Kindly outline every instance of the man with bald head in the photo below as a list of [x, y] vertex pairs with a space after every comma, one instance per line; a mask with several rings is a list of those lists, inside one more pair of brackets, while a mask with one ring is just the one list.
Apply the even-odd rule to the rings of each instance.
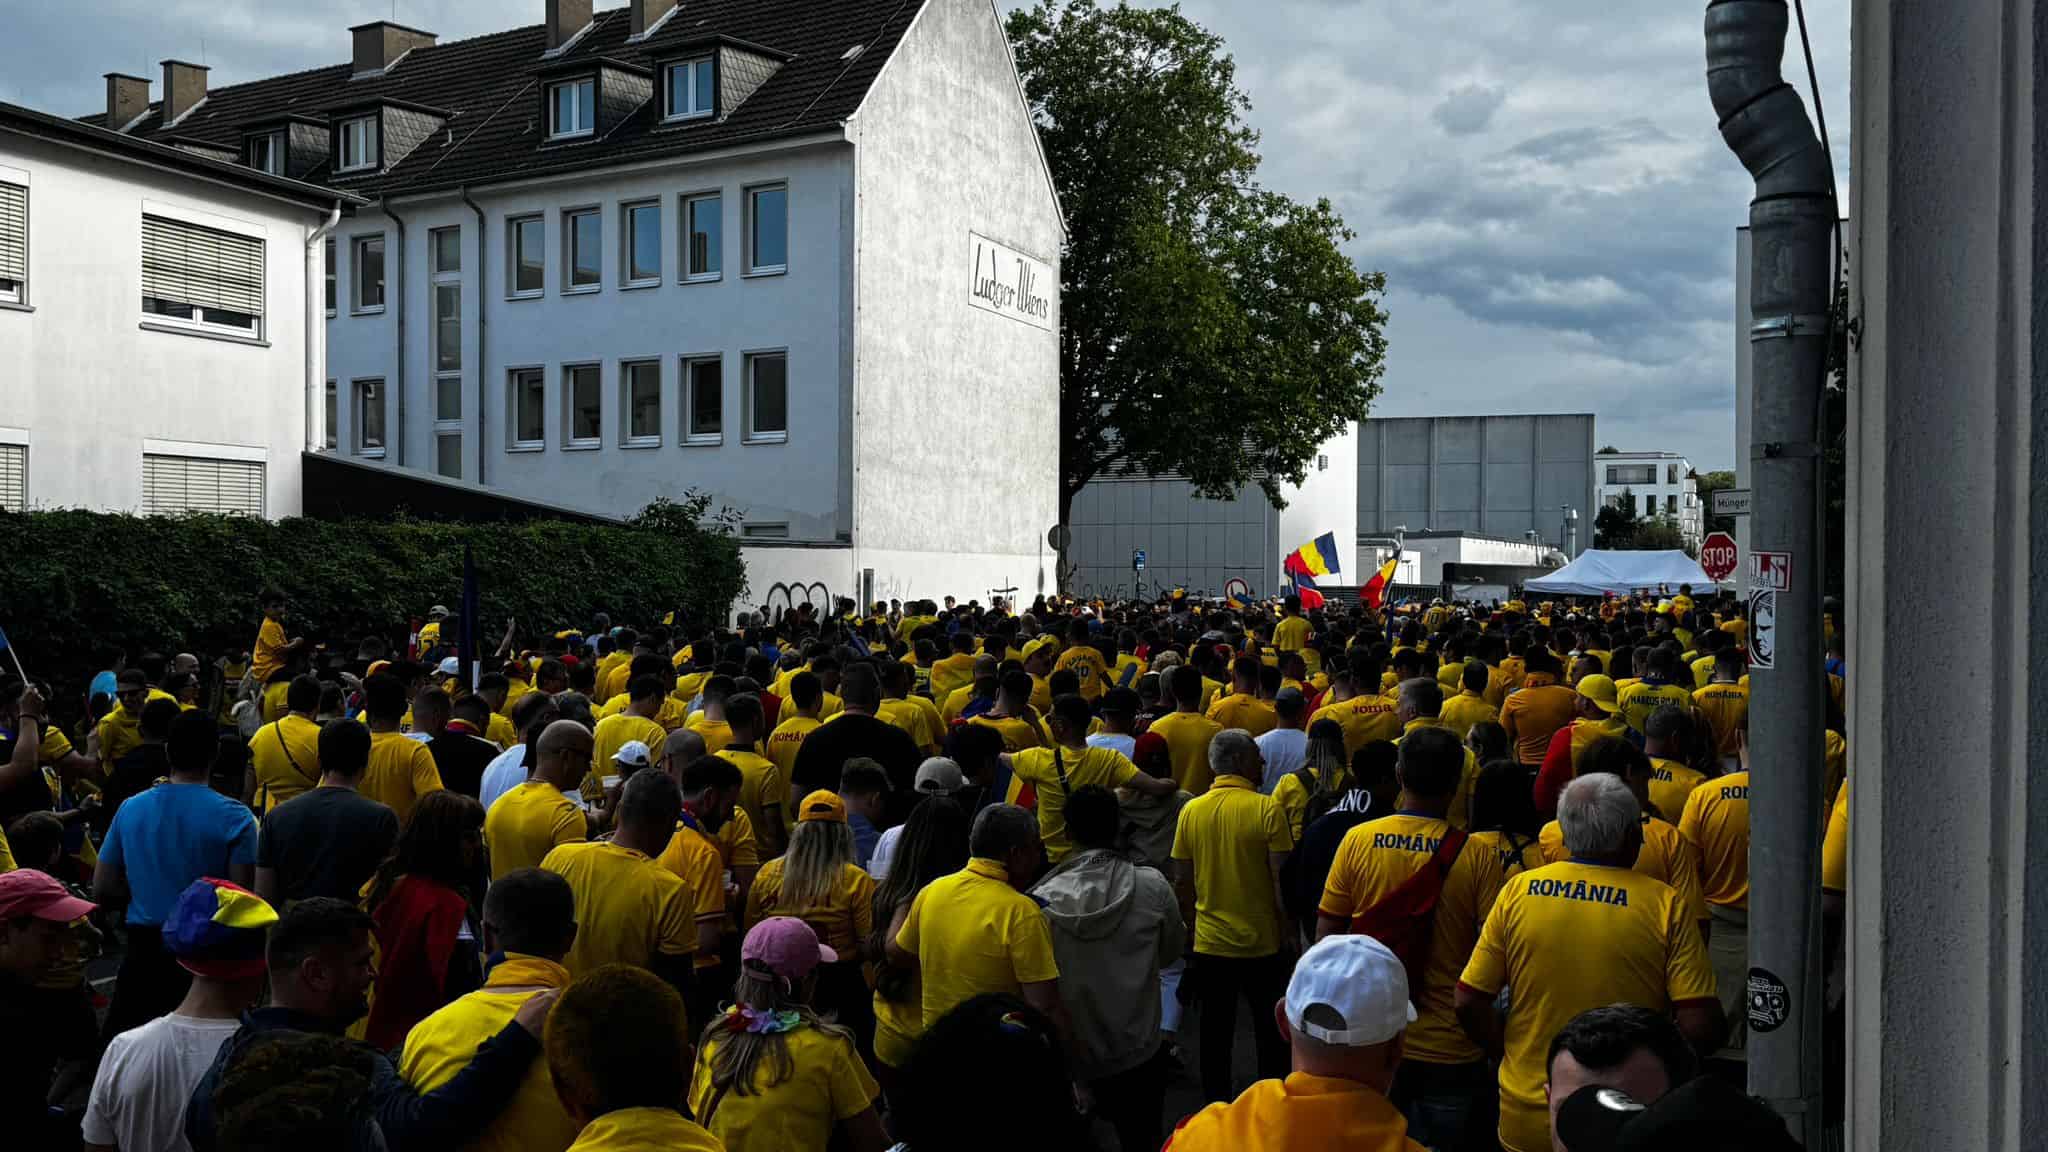
[[572, 721], [558, 719], [543, 730], [537, 746], [537, 761], [528, 780], [507, 792], [494, 803], [486, 815], [485, 837], [490, 849], [493, 881], [521, 868], [536, 867], [558, 845], [587, 840], [589, 827], [582, 809], [566, 794], [577, 786], [590, 765], [594, 741], [591, 731]]

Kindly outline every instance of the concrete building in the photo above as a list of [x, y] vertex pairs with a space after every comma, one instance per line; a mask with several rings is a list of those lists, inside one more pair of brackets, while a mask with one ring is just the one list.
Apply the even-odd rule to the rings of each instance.
[[0, 510], [67, 507], [142, 513], [230, 512], [274, 518], [299, 514], [302, 501], [300, 459], [317, 412], [325, 332], [318, 302], [321, 234], [334, 223], [345, 195], [179, 148], [0, 103]]
[[1703, 535], [1704, 511], [1697, 490], [1698, 477], [1688, 459], [1674, 452], [1651, 451], [1647, 452], [1598, 452], [1593, 463], [1599, 507], [1613, 507], [1630, 500], [1640, 520], [1662, 519], [1675, 522], [1687, 543], [1697, 545]]
[[1594, 418], [1590, 413], [1369, 419], [1360, 426], [1357, 472], [1357, 532], [1360, 543], [1397, 534], [1461, 531], [1514, 540], [1536, 538], [1573, 556], [1592, 545]]
[[[358, 194], [373, 204], [349, 215], [328, 245], [325, 448], [379, 467], [443, 477], [571, 510], [621, 517], [694, 488], [738, 512], [754, 604], [778, 585], [801, 583], [868, 600], [1049, 584], [1040, 543], [1056, 512], [1059, 269], [1064, 224], [997, 13], [988, 0], [850, 0], [821, 9], [720, 0], [684, 8], [658, 0], [593, 14], [590, 0], [546, 0], [542, 24], [443, 45], [430, 33], [380, 21], [351, 29], [351, 62], [208, 91], [202, 69], [164, 97], [181, 115], [144, 114], [127, 132], [199, 146]], [[1002, 411], [1002, 435], [968, 435], [952, 426], [954, 414]]]
[[[1417, 559], [1412, 582], [1427, 585], [1453, 584], [1459, 598], [1507, 598], [1507, 589], [1531, 577], [1563, 566], [1563, 553], [1545, 540], [1511, 539], [1455, 530], [1404, 534], [1404, 554], [1413, 552]], [[1397, 570], [1397, 582], [1410, 582], [1402, 578], [1407, 565]]]

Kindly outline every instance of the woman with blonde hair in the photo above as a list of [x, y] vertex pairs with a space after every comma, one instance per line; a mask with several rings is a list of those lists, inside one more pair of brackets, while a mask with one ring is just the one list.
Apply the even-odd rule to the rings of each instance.
[[844, 801], [835, 791], [817, 790], [801, 801], [786, 855], [763, 865], [748, 893], [744, 923], [750, 930], [770, 917], [792, 917], [804, 921], [837, 958], [818, 971], [816, 1008], [852, 1030], [864, 1055], [871, 1052], [873, 1023], [871, 995], [861, 964], [863, 944], [872, 931], [874, 881], [856, 862], [855, 844]]

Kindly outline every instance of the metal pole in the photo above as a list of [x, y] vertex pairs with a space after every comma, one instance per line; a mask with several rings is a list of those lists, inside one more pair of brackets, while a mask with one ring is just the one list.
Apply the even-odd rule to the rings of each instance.
[[1782, 1115], [1792, 1133], [1808, 1147], [1821, 1146], [1823, 980], [1820, 945], [1819, 843], [1822, 833], [1823, 685], [1817, 490], [1821, 460], [1818, 424], [1832, 290], [1831, 248], [1835, 214], [1831, 167], [1798, 94], [1780, 74], [1790, 15], [1783, 0], [1712, 0], [1705, 17], [1709, 85], [1725, 141], [1757, 181], [1751, 209], [1753, 412], [1751, 549], [1752, 571], [1752, 693], [1749, 728], [1751, 822], [1748, 971], [1741, 1000], [1748, 1012], [1748, 1088]]

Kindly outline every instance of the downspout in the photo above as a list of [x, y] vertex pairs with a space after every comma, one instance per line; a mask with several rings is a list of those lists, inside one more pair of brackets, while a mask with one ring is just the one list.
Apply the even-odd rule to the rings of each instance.
[[1819, 874], [1824, 698], [1821, 622], [1821, 404], [1834, 291], [1834, 235], [1837, 213], [1831, 158], [1816, 134], [1799, 94], [1781, 75], [1790, 17], [1785, 0], [1711, 0], [1704, 17], [1709, 88], [1724, 140], [1756, 181], [1751, 209], [1753, 409], [1751, 571], [1768, 555], [1767, 576], [1752, 576], [1753, 620], [1771, 620], [1769, 633], [1752, 624], [1752, 692], [1748, 744], [1752, 776], [1747, 986], [1740, 998], [1754, 1023], [1747, 1038], [1748, 1089], [1784, 1117], [1791, 1133], [1810, 1149], [1823, 1145], [1821, 916]]
[[401, 468], [405, 467], [407, 442], [406, 329], [406, 272], [405, 263], [407, 252], [404, 220], [390, 206], [386, 196], [379, 203], [379, 208], [394, 224], [397, 236], [395, 255], [387, 245], [386, 262], [387, 285], [395, 280], [396, 290], [394, 306], [396, 310], [395, 340], [396, 344], [393, 391], [396, 398], [395, 465]]
[[325, 277], [324, 242], [338, 226], [342, 210], [341, 203], [337, 200], [324, 223], [307, 235], [304, 267], [304, 306], [305, 330], [303, 335], [305, 408], [304, 414], [305, 452], [319, 452], [325, 449], [325, 369], [326, 321], [324, 301]]
[[487, 254], [486, 219], [484, 211], [471, 197], [468, 187], [464, 184], [458, 191], [460, 200], [471, 209], [477, 221], [476, 292], [478, 322], [476, 364], [478, 384], [477, 421], [478, 472], [477, 481], [479, 487], [487, 484], [488, 438], [486, 433], [488, 405], [488, 376], [485, 370], [485, 357], [487, 326]]

